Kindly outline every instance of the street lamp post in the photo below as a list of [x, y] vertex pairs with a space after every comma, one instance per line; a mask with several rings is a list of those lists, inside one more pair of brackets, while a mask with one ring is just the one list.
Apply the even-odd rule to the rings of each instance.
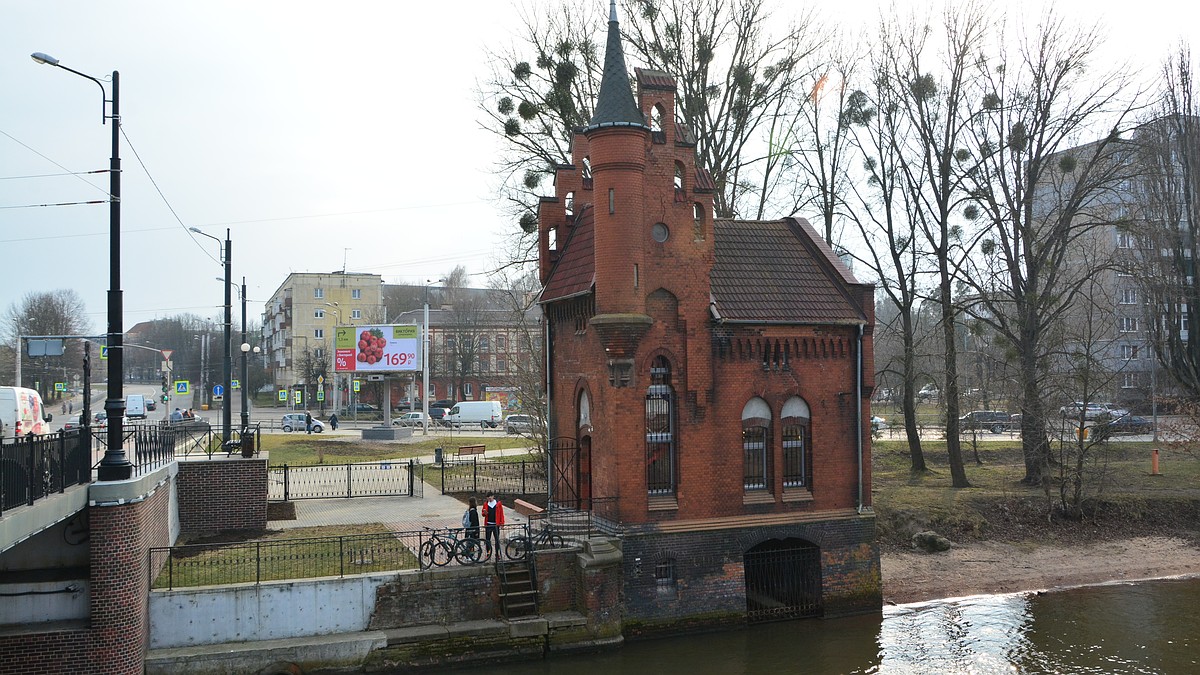
[[[429, 367], [430, 350], [429, 309], [429, 284], [434, 282], [428, 279], [425, 284], [423, 322], [423, 333], [422, 374], [423, 381], [421, 394], [422, 400], [422, 412], [423, 434], [428, 436], [428, 426], [429, 422], [428, 411], [430, 365]], [[442, 283], [446, 279], [439, 279], [436, 283]]]
[[[224, 394], [222, 402], [222, 444], [227, 443], [231, 438], [232, 416], [232, 408], [229, 404], [232, 393], [231, 389], [232, 381], [232, 285], [231, 244], [230, 231], [227, 227], [226, 237], [223, 243], [222, 254], [225, 274], [224, 281], [224, 337], [223, 382]], [[216, 237], [208, 234], [195, 227], [189, 227], [190, 231], [217, 241], [219, 245], [223, 242]]]
[[248, 376], [247, 360], [251, 347], [247, 339], [247, 292], [245, 278], [243, 276], [240, 294], [241, 300], [241, 322], [242, 330], [240, 350], [241, 354], [240, 386], [241, 392], [241, 425], [242, 433], [245, 434], [249, 424], [248, 381]]
[[[119, 139], [120, 133], [119, 90], [119, 72], [114, 70], [111, 76], [112, 98], [105, 98], [104, 84], [98, 79], [60, 64], [57, 58], [36, 51], [30, 56], [35, 62], [57, 67], [95, 82], [102, 90], [102, 124], [108, 119], [112, 120], [109, 203], [110, 229], [110, 281], [107, 302], [108, 385], [105, 406], [107, 417], [107, 444], [105, 454], [98, 467], [98, 478], [102, 481], [114, 481], [128, 479], [132, 474], [132, 466], [123, 449], [123, 423], [125, 407], [123, 391], [123, 298], [120, 281], [120, 173]], [[111, 115], [105, 115], [104, 103], [111, 104]]]
[[331, 302], [324, 305], [334, 308], [330, 310], [335, 314], [335, 322], [333, 330], [331, 333], [332, 337], [327, 344], [329, 349], [330, 369], [330, 373], [333, 380], [333, 407], [334, 413], [337, 413], [340, 407], [340, 381], [339, 374], [336, 369], [336, 342], [338, 326], [341, 324], [339, 306], [337, 302]]

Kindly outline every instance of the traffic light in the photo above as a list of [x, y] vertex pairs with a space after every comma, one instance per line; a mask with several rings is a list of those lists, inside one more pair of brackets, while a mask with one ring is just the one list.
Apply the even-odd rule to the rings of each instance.
[[166, 404], [167, 403], [169, 399], [167, 394], [162, 394], [161, 399], [162, 403]]
[[168, 391], [168, 379], [165, 373], [162, 376], [162, 383], [161, 388], [164, 393]]

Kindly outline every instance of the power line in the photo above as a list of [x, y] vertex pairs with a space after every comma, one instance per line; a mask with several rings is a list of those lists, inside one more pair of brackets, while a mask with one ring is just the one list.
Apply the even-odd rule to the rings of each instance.
[[31, 208], [52, 207], [68, 206], [75, 205], [81, 205], [104, 204], [109, 203], [108, 200], [94, 200], [92, 201], [69, 202], [55, 203], [51, 203], [24, 205], [20, 205], [0, 206], [0, 210], [17, 209]]
[[111, 195], [106, 188], [101, 187], [91, 183], [81, 176], [93, 173], [107, 172], [107, 170], [100, 171], [74, 172], [23, 142], [4, 131], [0, 128], [0, 133], [30, 151], [66, 172], [77, 177], [81, 181], [89, 186], [102, 192], [111, 199]]
[[80, 172], [71, 172], [47, 174], [26, 175], [12, 176], [0, 176], [0, 180], [6, 180], [27, 179], [68, 176], [75, 176], [91, 174], [108, 173], [108, 169], [95, 170]]

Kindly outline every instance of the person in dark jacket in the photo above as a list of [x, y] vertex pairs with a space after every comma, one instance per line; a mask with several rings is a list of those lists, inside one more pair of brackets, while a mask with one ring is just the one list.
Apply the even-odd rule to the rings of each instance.
[[495, 498], [494, 494], [489, 494], [483, 506], [481, 515], [485, 526], [485, 543], [487, 555], [491, 556], [493, 538], [495, 542], [497, 560], [500, 556], [501, 552], [499, 529], [505, 525], [505, 519], [503, 505]]
[[311, 412], [306, 410], [305, 418], [307, 434], [311, 434], [313, 429], [312, 418]]
[[330, 414], [329, 423], [332, 431], [336, 431], [338, 429], [339, 423], [336, 413]]
[[467, 513], [468, 525], [465, 529], [465, 537], [471, 539], [478, 539], [480, 534], [480, 516], [477, 507], [477, 501], [475, 497], [469, 498], [469, 504]]

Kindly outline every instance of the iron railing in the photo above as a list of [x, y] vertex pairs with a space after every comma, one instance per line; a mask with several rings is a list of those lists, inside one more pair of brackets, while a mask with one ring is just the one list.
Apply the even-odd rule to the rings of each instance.
[[507, 462], [484, 460], [475, 457], [468, 459], [445, 458], [437, 468], [440, 473], [440, 489], [445, 494], [494, 494], [508, 496], [547, 495], [546, 467], [544, 462], [523, 461], [517, 462]]
[[16, 438], [7, 438], [0, 442], [0, 512], [20, 506], [32, 505], [38, 500], [53, 494], [64, 492], [67, 487], [88, 484], [91, 480], [91, 448], [86, 439], [90, 436], [83, 430], [72, 430], [43, 435], [33, 435]]
[[285, 464], [268, 468], [269, 482], [268, 499], [278, 501], [343, 497], [394, 496], [423, 496], [422, 465], [414, 459], [362, 463], [294, 466]]
[[566, 500], [557, 500], [549, 502], [546, 513], [543, 517], [548, 517], [564, 535], [578, 537], [581, 533], [589, 537], [596, 534], [616, 535], [622, 530], [617, 497], [589, 497]]
[[[423, 545], [435, 538], [462, 538], [462, 528], [392, 532], [370, 534], [239, 542], [195, 544], [150, 548], [148, 555], [150, 588], [161, 590], [200, 586], [226, 585], [327, 577], [343, 577], [347, 575], [431, 568], [434, 562], [419, 555]], [[529, 535], [529, 529], [524, 524], [501, 527], [502, 548], [510, 540]], [[475, 564], [449, 557], [445, 565], [488, 564], [495, 561], [481, 558]]]

